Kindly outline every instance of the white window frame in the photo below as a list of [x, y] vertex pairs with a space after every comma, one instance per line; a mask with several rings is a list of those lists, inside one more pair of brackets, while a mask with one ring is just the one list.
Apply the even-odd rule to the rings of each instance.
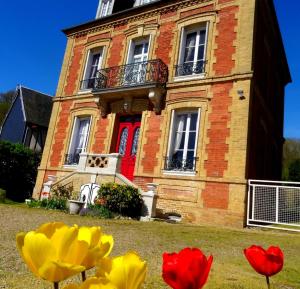
[[[77, 140], [79, 136], [79, 132], [80, 122], [86, 120], [88, 120], [88, 129], [86, 134], [85, 137], [81, 153], [86, 152], [87, 147], [89, 139], [90, 132], [92, 120], [92, 116], [85, 116], [83, 117], [77, 116], [74, 118], [72, 132], [68, 151], [68, 155], [73, 154], [75, 154], [75, 152], [78, 148], [75, 147]], [[66, 163], [65, 167], [68, 166], [77, 166], [78, 164], [67, 165]]]
[[143, 44], [148, 43], [148, 49], [147, 53], [142, 52], [142, 54], [140, 54], [143, 58], [145, 55], [147, 59], [145, 60], [146, 62], [149, 58], [149, 52], [151, 41], [151, 36], [140, 39], [134, 39], [130, 41], [129, 46], [127, 58], [127, 62], [125, 63], [130, 64], [135, 62], [133, 62], [134, 56], [134, 50], [137, 45], [139, 45]]
[[[105, 17], [112, 14], [113, 9], [115, 0], [100, 0], [99, 3], [96, 15], [96, 19], [99, 18]], [[108, 2], [109, 2], [108, 6], [106, 6], [104, 5]]]
[[[87, 81], [89, 78], [90, 80], [89, 75], [90, 73], [92, 68], [92, 64], [93, 56], [97, 54], [100, 54], [98, 63], [97, 70], [101, 69], [102, 67], [104, 51], [104, 47], [102, 46], [100, 47], [94, 48], [89, 50], [87, 54], [87, 56], [84, 71], [82, 81]], [[80, 91], [89, 92], [92, 90], [89, 88], [85, 88], [84, 89], [83, 84], [81, 84], [80, 89]]]
[[[203, 59], [204, 63], [206, 61], [207, 53], [207, 47], [209, 28], [209, 23], [208, 21], [197, 25], [183, 27], [181, 30], [180, 43], [178, 62], [178, 65], [183, 65], [184, 58], [185, 52], [186, 46], [185, 48], [187, 35], [194, 32], [197, 32], [195, 48], [194, 59], [194, 65], [196, 65], [197, 61], [200, 37], [200, 31], [206, 31], [205, 38], [204, 50]], [[195, 73], [187, 75], [179, 75], [177, 77], [175, 73], [174, 81], [189, 80], [201, 78], [205, 78], [205, 72], [197, 74]]]
[[[186, 114], [190, 115], [193, 113], [197, 112], [196, 131], [195, 139], [194, 158], [198, 157], [197, 156], [198, 142], [200, 125], [201, 115], [201, 108], [194, 108], [196, 109], [182, 110], [172, 110], [171, 115], [170, 128], [170, 132], [168, 141], [167, 156], [169, 159], [172, 155], [171, 151], [175, 136], [176, 131], [174, 127], [175, 123], [175, 117], [179, 115]], [[196, 166], [197, 164], [196, 161], [194, 167], [192, 171], [174, 170], [164, 170], [163, 173], [167, 175], [175, 175], [194, 176], [196, 173]], [[188, 148], [188, 141], [189, 135], [190, 129], [189, 131], [191, 117], [188, 117], [187, 120], [187, 128], [185, 135], [184, 146], [183, 159], [186, 159]]]
[[[130, 65], [130, 64], [134, 65], [134, 58], [137, 57], [135, 58], [141, 57], [142, 60], [138, 62], [146, 62], [149, 60], [149, 53], [151, 42], [151, 34], [150, 36], [141, 38], [134, 39], [130, 40], [127, 56], [126, 64]], [[148, 49], [146, 53], [145, 53], [144, 48], [143, 46], [143, 51], [142, 53], [138, 55], [134, 55], [134, 50], [137, 45], [145, 44], [148, 43]], [[125, 80], [125, 83], [129, 83], [135, 84], [140, 82], [141, 81], [141, 77], [140, 73], [138, 73], [136, 78], [132, 78], [132, 81]], [[138, 66], [138, 70], [147, 69], [147, 64], [142, 64], [142, 63]], [[131, 74], [132, 71], [130, 67], [128, 67], [128, 71]], [[126, 78], [126, 73], [125, 76]]]

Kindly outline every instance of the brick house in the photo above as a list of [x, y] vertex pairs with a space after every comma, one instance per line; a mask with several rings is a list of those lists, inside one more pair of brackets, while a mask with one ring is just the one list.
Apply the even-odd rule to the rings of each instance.
[[[247, 179], [279, 179], [281, 174], [281, 156], [283, 140], [284, 87], [291, 79], [274, 7], [272, 0], [100, 0], [96, 20], [63, 30], [68, 40], [60, 78], [54, 103], [46, 144], [33, 196], [38, 197], [49, 175], [58, 177], [56, 183], [66, 184], [71, 182], [76, 189], [92, 179], [99, 183], [110, 181], [133, 184], [146, 191], [146, 183], [156, 183], [158, 187], [157, 213], [176, 212], [189, 222], [243, 227], [245, 215]], [[118, 163], [114, 166], [116, 157]]]

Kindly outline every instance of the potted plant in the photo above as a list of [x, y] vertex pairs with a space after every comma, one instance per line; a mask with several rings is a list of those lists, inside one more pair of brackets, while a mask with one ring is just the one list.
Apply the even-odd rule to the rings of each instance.
[[72, 214], [78, 214], [84, 206], [85, 202], [80, 201], [79, 198], [79, 193], [77, 192], [72, 192], [70, 197], [72, 198], [68, 200], [69, 206], [69, 213]]

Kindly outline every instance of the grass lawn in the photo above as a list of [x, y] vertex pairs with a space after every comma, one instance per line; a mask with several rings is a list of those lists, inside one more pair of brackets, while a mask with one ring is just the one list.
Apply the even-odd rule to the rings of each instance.
[[49, 283], [36, 279], [27, 268], [21, 259], [15, 245], [15, 236], [17, 232], [33, 230], [42, 223], [52, 221], [63, 221], [70, 225], [74, 224], [92, 226], [101, 226], [105, 232], [114, 236], [115, 244], [112, 255], [120, 255], [129, 250], [136, 250], [148, 264], [148, 272], [144, 288], [159, 289], [168, 288], [163, 282], [161, 276], [162, 253], [178, 251], [185, 247], [200, 247], [206, 255], [213, 254], [214, 260], [211, 273], [205, 289], [259, 289], [266, 288], [264, 277], [257, 274], [248, 264], [243, 254], [243, 249], [253, 244], [257, 244], [266, 247], [270, 245], [277, 245], [281, 247], [285, 255], [285, 264], [282, 272], [271, 278], [272, 288], [278, 288], [287, 289], [300, 288], [300, 234], [253, 229], [235, 230], [224, 228], [203, 227], [180, 224], [171, 224], [159, 222], [151, 222], [147, 223], [134, 221], [114, 220], [101, 220], [89, 217], [70, 216], [64, 213], [39, 209], [30, 209], [22, 205], [0, 205], [0, 289], [23, 289], [32, 288], [36, 289], [47, 288], [52, 288]]

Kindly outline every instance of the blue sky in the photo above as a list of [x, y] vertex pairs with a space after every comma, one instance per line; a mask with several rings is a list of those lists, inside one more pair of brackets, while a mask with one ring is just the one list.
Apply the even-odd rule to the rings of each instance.
[[[85, 1], [81, 0], [11, 0], [1, 2], [0, 33], [1, 37], [0, 48], [0, 93], [15, 88], [17, 84], [22, 84], [31, 88], [53, 95], [57, 85], [66, 43], [66, 39], [61, 29], [93, 19], [96, 13], [98, 0]], [[300, 58], [298, 53], [300, 18], [298, 14], [300, 4], [300, 0], [274, 0], [284, 41], [293, 81], [286, 89], [285, 114], [285, 137], [300, 138], [300, 68]]]

